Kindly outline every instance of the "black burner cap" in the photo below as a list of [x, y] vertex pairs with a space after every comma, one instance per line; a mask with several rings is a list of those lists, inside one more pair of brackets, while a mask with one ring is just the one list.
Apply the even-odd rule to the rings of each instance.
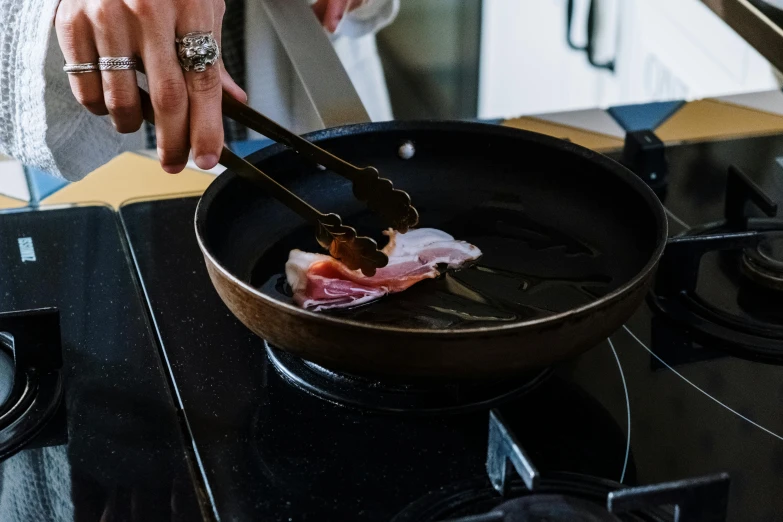
[[499, 513], [492, 519], [501, 522], [536, 522], [544, 520], [548, 522], [620, 522], [619, 518], [609, 512], [599, 504], [574, 497], [554, 494], [535, 494], [514, 499], [498, 506], [492, 513]]
[[743, 273], [756, 283], [770, 289], [783, 291], [783, 232], [772, 233], [758, 244], [756, 248], [744, 250], [743, 258]]

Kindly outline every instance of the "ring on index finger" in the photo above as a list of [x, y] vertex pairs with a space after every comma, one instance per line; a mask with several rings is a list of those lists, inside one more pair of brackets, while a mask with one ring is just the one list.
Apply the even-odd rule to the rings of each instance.
[[181, 37], [176, 39], [178, 59], [182, 68], [186, 71], [193, 70], [197, 72], [204, 72], [210, 66], [214, 65], [218, 60], [220, 56], [220, 50], [218, 44], [211, 31], [208, 32], [199, 31], [195, 32], [190, 32]]

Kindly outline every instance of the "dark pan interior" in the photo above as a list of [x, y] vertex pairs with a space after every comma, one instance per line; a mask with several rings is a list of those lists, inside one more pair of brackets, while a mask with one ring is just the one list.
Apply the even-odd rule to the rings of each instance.
[[[420, 226], [439, 228], [479, 246], [485, 254], [476, 266], [417, 285], [406, 292], [358, 309], [331, 313], [360, 321], [410, 327], [448, 329], [518, 322], [562, 312], [590, 303], [629, 282], [649, 263], [662, 239], [661, 217], [654, 197], [626, 170], [606, 158], [560, 141], [525, 132], [478, 124], [389, 124], [358, 126], [319, 133], [313, 137], [321, 146], [359, 165], [374, 165], [398, 187], [408, 191], [421, 216]], [[289, 302], [281, 275], [290, 249], [319, 251], [309, 224], [244, 180], [227, 173], [207, 191], [203, 229], [206, 247], [228, 271], [279, 301]], [[339, 213], [347, 223], [382, 242], [382, 224], [352, 197], [349, 182], [331, 173], [319, 170], [306, 160], [279, 146], [254, 154], [252, 162], [322, 211]], [[415, 155], [406, 161], [398, 157], [398, 147], [407, 140], [415, 144]]]

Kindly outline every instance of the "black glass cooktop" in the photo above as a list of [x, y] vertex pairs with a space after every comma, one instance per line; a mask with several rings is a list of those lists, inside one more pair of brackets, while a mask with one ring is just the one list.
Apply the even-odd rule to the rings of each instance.
[[[52, 355], [51, 367], [34, 360], [30, 371], [62, 377], [62, 402], [42, 432], [32, 434], [24, 449], [6, 459], [8, 397], [14, 397], [15, 387], [0, 387], [0, 521], [172, 520], [369, 521], [443, 520], [475, 514], [502, 503], [486, 476], [489, 409], [495, 407], [542, 476], [544, 491], [596, 492], [727, 472], [730, 476], [729, 521], [778, 521], [783, 499], [777, 492], [783, 485], [783, 364], [739, 356], [720, 343], [698, 342], [694, 332], [643, 306], [623, 328], [579, 359], [512, 381], [483, 386], [376, 383], [360, 377], [336, 375], [265, 346], [229, 313], [210, 284], [193, 232], [194, 197], [127, 204], [118, 215], [102, 206], [0, 213], [0, 312], [52, 307], [59, 309], [62, 362]], [[783, 203], [783, 137], [672, 146], [668, 151], [670, 183], [665, 197], [672, 234], [723, 218], [728, 164], [736, 164], [777, 203]], [[0, 376], [16, 371], [14, 355], [40, 351], [44, 346], [23, 347], [0, 335]], [[48, 320], [34, 338], [54, 339], [52, 309], [36, 312]], [[780, 316], [783, 299], [763, 301], [768, 318]], [[711, 269], [700, 272], [700, 286], [722, 280]], [[519, 493], [525, 488], [516, 481], [510, 491]]]
[[[4, 522], [79, 521], [189, 521], [201, 519], [198, 488], [191, 470], [193, 466], [154, 337], [115, 211], [102, 207], [83, 207], [67, 209], [0, 213], [0, 311], [5, 312], [54, 307], [59, 310], [59, 332], [56, 310], [21, 315], [31, 321], [29, 330], [18, 329], [20, 317], [0, 316], [0, 331], [17, 332], [17, 337], [0, 336], [0, 346], [6, 370], [0, 370], [0, 379], [13, 373], [26, 357], [33, 376], [25, 393], [34, 396], [44, 391], [43, 366], [61, 357], [53, 366], [60, 370], [63, 378], [61, 408], [40, 431], [32, 430], [23, 450], [8, 458], [0, 454], [0, 520]], [[0, 446], [16, 450], [12, 436], [34, 407], [24, 403], [21, 416], [6, 418], [10, 406], [7, 392], [0, 402]]]
[[[425, 497], [457, 491], [466, 483], [490, 486], [485, 472], [488, 408], [481, 407], [438, 414], [431, 411], [391, 412], [326, 400], [315, 390], [305, 391], [269, 359], [265, 345], [234, 319], [212, 289], [192, 231], [195, 198], [127, 204], [121, 211], [167, 365], [189, 428], [207, 495], [213, 503], [215, 517], [224, 520], [409, 520], [410, 505], [421, 505]], [[541, 472], [578, 472], [633, 486], [726, 471], [731, 477], [729, 520], [776, 521], [783, 510], [783, 497], [775, 493], [783, 486], [783, 367], [734, 357], [714, 346], [695, 344], [687, 332], [643, 307], [619, 332], [580, 358], [557, 367], [498, 407]], [[704, 145], [685, 145], [669, 149], [670, 185], [666, 199], [672, 233], [722, 216], [726, 169], [731, 162], [743, 166], [762, 187], [783, 203], [783, 169], [775, 158], [783, 155], [783, 140], [775, 137]]]

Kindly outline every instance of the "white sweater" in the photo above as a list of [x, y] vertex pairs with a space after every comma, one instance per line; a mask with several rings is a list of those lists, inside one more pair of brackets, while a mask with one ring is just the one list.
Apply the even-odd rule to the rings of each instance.
[[[67, 76], [62, 70], [64, 60], [53, 29], [53, 20], [59, 0], [0, 0], [0, 153], [12, 156], [25, 164], [72, 181], [79, 179], [122, 152], [144, 148], [142, 134], [120, 135], [114, 130], [108, 117], [95, 117], [79, 105], [72, 96]], [[285, 57], [281, 57], [282, 49], [276, 43], [262, 9], [251, 0], [247, 1], [248, 27], [254, 28], [247, 36], [247, 69], [250, 104], [298, 132], [312, 130], [307, 117], [309, 105], [301, 87], [291, 85]], [[373, 120], [391, 119], [391, 112], [382, 72], [375, 45], [374, 32], [392, 21], [398, 9], [399, 0], [370, 0], [360, 8], [346, 16], [333, 39], [334, 46]], [[259, 26], [267, 29], [260, 35]]]

